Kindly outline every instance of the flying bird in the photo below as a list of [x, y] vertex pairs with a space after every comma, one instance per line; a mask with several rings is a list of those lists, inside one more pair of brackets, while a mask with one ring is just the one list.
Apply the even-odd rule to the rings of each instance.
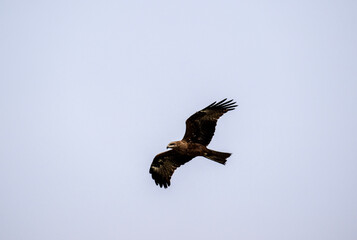
[[155, 181], [156, 185], [166, 188], [170, 185], [170, 179], [176, 169], [177, 168], [198, 156], [202, 156], [216, 162], [224, 165], [231, 153], [220, 152], [209, 149], [207, 147], [211, 140], [214, 134], [217, 121], [224, 113], [235, 109], [238, 105], [232, 100], [223, 99], [222, 101], [213, 103], [201, 110], [195, 113], [186, 120], [186, 130], [182, 140], [172, 142], [167, 145], [167, 149], [172, 149], [168, 151], [160, 153], [154, 158], [149, 171]]

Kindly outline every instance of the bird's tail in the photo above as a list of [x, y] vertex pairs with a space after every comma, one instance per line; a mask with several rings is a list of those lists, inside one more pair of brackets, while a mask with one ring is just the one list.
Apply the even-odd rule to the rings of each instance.
[[224, 165], [226, 163], [227, 159], [227, 158], [231, 156], [231, 153], [220, 152], [211, 150], [209, 150], [205, 156], [207, 158], [214, 161]]

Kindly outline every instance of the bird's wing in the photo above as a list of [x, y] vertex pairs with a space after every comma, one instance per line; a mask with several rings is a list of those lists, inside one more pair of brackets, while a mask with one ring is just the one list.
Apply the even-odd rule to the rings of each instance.
[[206, 146], [209, 144], [214, 134], [217, 121], [223, 114], [227, 112], [235, 109], [238, 105], [233, 100], [225, 101], [228, 99], [225, 99], [217, 103], [215, 102], [205, 108], [197, 112], [191, 116], [186, 120], [186, 131], [183, 140], [189, 141], [202, 144]]
[[194, 157], [192, 157], [184, 155], [182, 155], [178, 153], [173, 150], [170, 150], [156, 155], [151, 165], [149, 173], [150, 172], [152, 176], [152, 177], [155, 181], [155, 183], [161, 187], [167, 188], [170, 184], [170, 180], [176, 168], [177, 168], [189, 161]]

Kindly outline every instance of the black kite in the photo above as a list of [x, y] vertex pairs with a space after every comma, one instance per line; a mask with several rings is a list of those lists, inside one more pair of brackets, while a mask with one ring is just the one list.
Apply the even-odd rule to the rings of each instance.
[[173, 149], [162, 153], [155, 156], [152, 163], [149, 171], [152, 175], [152, 177], [155, 181], [155, 183], [161, 187], [167, 188], [170, 184], [170, 180], [174, 170], [197, 156], [201, 156], [222, 164], [225, 164], [226, 160], [232, 153], [227, 153], [210, 150], [206, 147], [210, 142], [214, 134], [217, 121], [224, 113], [233, 110], [237, 107], [236, 102], [225, 99], [217, 103], [215, 102], [205, 108], [195, 113], [186, 120], [186, 131], [182, 140], [169, 143], [167, 147]]

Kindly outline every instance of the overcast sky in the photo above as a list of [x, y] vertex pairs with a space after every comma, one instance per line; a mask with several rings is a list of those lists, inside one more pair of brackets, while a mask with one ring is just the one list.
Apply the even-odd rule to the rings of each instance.
[[[0, 8], [0, 240], [82, 240], [153, 239], [302, 240], [353, 240], [357, 238], [357, 2], [344, 0], [261, 1], [161, 0], [104, 1], [84, 0], [39, 1], [1, 0]], [[168, 189], [160, 189], [151, 178], [149, 169], [153, 156], [166, 150], [168, 142], [182, 138], [185, 130], [184, 122], [193, 113], [222, 98], [235, 99], [239, 107], [223, 116], [219, 121], [210, 148], [233, 153], [224, 166], [200, 157], [179, 168], [175, 173]]]

